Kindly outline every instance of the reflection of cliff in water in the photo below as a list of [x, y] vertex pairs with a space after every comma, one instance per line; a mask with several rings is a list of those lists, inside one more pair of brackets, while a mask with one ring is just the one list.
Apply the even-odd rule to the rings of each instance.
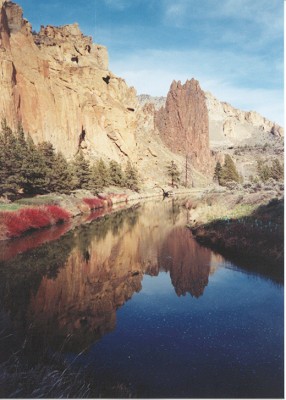
[[[141, 289], [141, 282], [144, 273], [156, 275], [163, 269], [170, 272], [172, 282], [178, 295], [184, 294], [188, 292], [197, 297], [201, 295], [208, 282], [208, 276], [210, 269], [211, 252], [198, 245], [193, 239], [189, 231], [184, 228], [186, 217], [183, 210], [173, 213], [169, 203], [164, 202], [158, 206], [146, 203], [139, 209], [125, 210], [83, 226], [73, 231], [69, 253], [65, 253], [62, 267], [51, 277], [44, 273], [35, 290], [29, 289], [29, 301], [23, 314], [27, 325], [32, 325], [38, 337], [45, 337], [49, 343], [60, 344], [69, 336], [69, 347], [75, 350], [80, 350], [88, 346], [95, 340], [114, 329], [116, 325], [116, 310]], [[49, 264], [59, 257], [60, 248], [57, 248], [55, 254], [50, 253], [46, 258], [42, 253], [42, 263]]]
[[188, 293], [197, 298], [203, 294], [204, 289], [207, 285], [210, 272], [211, 253], [208, 249], [200, 247], [192, 237], [191, 233], [187, 228], [181, 227], [177, 227], [172, 230], [166, 238], [161, 248], [159, 259], [159, 264], [167, 271], [169, 271], [172, 283], [178, 296]]

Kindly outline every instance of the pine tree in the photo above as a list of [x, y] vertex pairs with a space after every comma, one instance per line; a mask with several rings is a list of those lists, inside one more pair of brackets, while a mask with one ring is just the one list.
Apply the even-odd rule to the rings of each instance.
[[73, 188], [76, 189], [88, 189], [89, 187], [90, 175], [90, 168], [89, 161], [85, 160], [83, 153], [80, 151], [75, 158], [72, 163], [73, 183]]
[[139, 182], [138, 173], [135, 167], [134, 168], [129, 160], [128, 161], [125, 170], [125, 186], [130, 189], [134, 191], [138, 191], [139, 189]]
[[42, 194], [48, 192], [48, 183], [49, 185], [48, 173], [43, 155], [42, 154], [35, 145], [30, 135], [28, 135], [26, 143], [27, 143], [26, 152], [25, 156], [23, 160], [22, 168], [23, 174], [23, 186], [25, 194]]
[[271, 170], [269, 166], [260, 159], [257, 162], [257, 170], [258, 176], [261, 180], [261, 181], [265, 183], [269, 178], [270, 180], [271, 174]]
[[270, 174], [272, 179], [279, 181], [284, 179], [284, 167], [282, 163], [281, 164], [278, 158], [277, 158], [272, 161], [271, 171]]
[[97, 160], [97, 164], [98, 172], [101, 178], [103, 188], [109, 185], [110, 183], [110, 178], [109, 171], [106, 165], [102, 159], [100, 158], [98, 162]]
[[175, 184], [179, 183], [180, 179], [180, 173], [177, 166], [173, 160], [167, 166], [167, 171], [168, 175], [171, 179], [171, 184], [173, 188]]
[[45, 166], [46, 180], [46, 184], [45, 191], [51, 192], [54, 191], [55, 182], [57, 179], [57, 175], [58, 171], [56, 171], [54, 167], [56, 156], [55, 150], [53, 146], [50, 142], [44, 142], [40, 143], [37, 147], [38, 153], [39, 151], [39, 156], [43, 159]]
[[239, 183], [240, 181], [240, 179], [239, 174], [233, 161], [231, 157], [227, 154], [225, 157], [225, 162], [222, 168], [221, 175], [220, 183], [221, 185], [225, 185], [226, 183], [234, 181], [235, 182]]
[[220, 184], [222, 169], [221, 163], [218, 161], [216, 164], [216, 165], [214, 173], [214, 178], [213, 176], [214, 181], [215, 181]]
[[55, 192], [64, 193], [70, 193], [70, 192], [72, 188], [72, 173], [71, 168], [67, 161], [61, 152], [60, 152], [55, 155], [55, 157], [53, 169], [53, 178], [51, 190]]
[[12, 196], [18, 193], [21, 188], [20, 184], [21, 180], [20, 174], [22, 161], [21, 154], [17, 145], [17, 140], [16, 136], [8, 126], [5, 119], [2, 122], [2, 127], [0, 135], [0, 194], [4, 194]]
[[89, 185], [91, 191], [97, 192], [103, 189], [103, 180], [100, 171], [98, 167], [98, 162], [91, 166], [90, 172], [90, 176]]
[[112, 185], [124, 187], [124, 175], [120, 164], [117, 162], [113, 160], [111, 162], [110, 160], [109, 168], [110, 184]]

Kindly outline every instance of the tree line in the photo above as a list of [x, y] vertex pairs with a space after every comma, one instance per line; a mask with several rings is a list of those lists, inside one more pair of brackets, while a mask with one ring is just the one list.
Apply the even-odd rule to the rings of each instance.
[[[271, 166], [260, 158], [257, 162], [257, 178], [250, 177], [250, 180], [255, 181], [261, 181], [265, 183], [270, 179], [277, 181], [283, 181], [284, 177], [284, 167], [277, 157], [272, 160]], [[219, 162], [217, 162], [214, 173], [214, 179], [219, 185], [224, 186], [229, 182], [233, 182], [242, 183], [243, 178], [238, 172], [236, 168], [235, 164], [230, 155], [225, 155], [225, 161], [223, 165]]]
[[68, 162], [61, 152], [56, 152], [53, 146], [50, 142], [43, 142], [36, 145], [30, 135], [25, 136], [23, 129], [20, 125], [14, 133], [4, 120], [1, 125], [0, 138], [0, 194], [11, 198], [15, 197], [49, 193], [52, 192], [64, 193], [68, 194], [72, 191], [78, 189], [86, 189], [97, 192], [108, 186], [112, 185], [137, 191], [139, 188], [139, 182], [138, 173], [135, 167], [128, 161], [125, 169], [123, 170], [120, 164], [113, 160], [106, 164], [101, 158], [92, 164], [86, 159], [80, 150], [71, 162]]
[[266, 162], [265, 162], [261, 159], [260, 158], [257, 162], [257, 170], [258, 178], [264, 183], [265, 183], [270, 179], [272, 179], [276, 181], [283, 181], [284, 179], [284, 165], [280, 162], [278, 158], [274, 158], [276, 159], [273, 159], [271, 165], [270, 165]]

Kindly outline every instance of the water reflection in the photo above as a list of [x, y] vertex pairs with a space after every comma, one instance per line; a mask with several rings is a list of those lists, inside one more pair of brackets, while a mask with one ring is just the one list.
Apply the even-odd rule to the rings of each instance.
[[169, 233], [163, 242], [159, 256], [159, 264], [167, 271], [169, 271], [172, 283], [178, 296], [185, 295], [188, 293], [197, 298], [203, 295], [204, 289], [207, 285], [210, 272], [211, 253], [208, 249], [200, 247], [192, 237], [191, 233], [186, 228], [180, 227], [176, 227]]
[[188, 293], [195, 297], [201, 296], [208, 283], [208, 277], [214, 264], [211, 251], [200, 246], [192, 237], [190, 232], [184, 227], [186, 220], [185, 210], [173, 201], [157, 205], [145, 203], [143, 206], [121, 211], [80, 227], [57, 240], [21, 255], [8, 262], [2, 263], [0, 267], [2, 300], [5, 307], [10, 313], [18, 330], [31, 325], [37, 337], [56, 345], [60, 345], [69, 337], [66, 345], [68, 349], [81, 350], [116, 327], [116, 310], [141, 289], [141, 282], [144, 274], [157, 275], [162, 270], [169, 272], [173, 286], [178, 296]]

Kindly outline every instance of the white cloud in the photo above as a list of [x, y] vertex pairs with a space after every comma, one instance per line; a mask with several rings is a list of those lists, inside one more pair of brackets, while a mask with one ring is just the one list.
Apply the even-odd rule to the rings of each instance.
[[[250, 37], [244, 44], [249, 46], [253, 45], [254, 48], [283, 36], [284, 27], [283, 8], [283, 4], [282, 0], [222, 0], [218, 1], [212, 0], [202, 0], [198, 1], [194, 0], [161, 0], [164, 11], [163, 14], [163, 20], [167, 25], [188, 28], [192, 22], [201, 22], [204, 31], [209, 27], [213, 29], [212, 23], [216, 20], [218, 21], [222, 18], [230, 21], [230, 25], [224, 23], [220, 26], [227, 32], [230, 31], [233, 38], [232, 42], [239, 41], [245, 33], [243, 31], [233, 30], [231, 23], [232, 21], [249, 23], [247, 29], [254, 28], [260, 36], [258, 44], [256, 36], [254, 43]], [[228, 39], [226, 34], [225, 39]]]

